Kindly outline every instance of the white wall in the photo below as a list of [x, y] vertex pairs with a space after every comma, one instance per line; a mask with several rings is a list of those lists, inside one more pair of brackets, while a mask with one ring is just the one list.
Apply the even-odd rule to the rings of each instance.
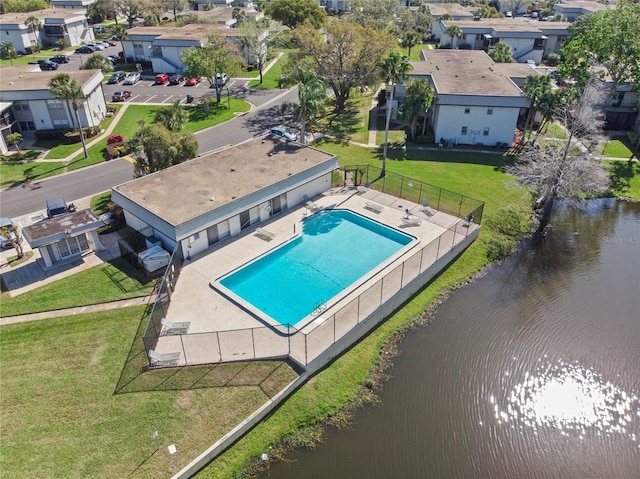
[[[437, 120], [433, 124], [435, 128], [435, 140], [442, 138], [446, 140], [454, 140], [460, 144], [480, 144], [492, 146], [497, 142], [508, 143], [512, 142], [520, 108], [507, 108], [493, 107], [493, 115], [487, 115], [488, 106], [470, 106], [470, 112], [465, 114], [465, 106], [437, 105]], [[462, 135], [462, 126], [467, 126], [467, 135]], [[484, 128], [489, 128], [489, 136], [484, 136]]]

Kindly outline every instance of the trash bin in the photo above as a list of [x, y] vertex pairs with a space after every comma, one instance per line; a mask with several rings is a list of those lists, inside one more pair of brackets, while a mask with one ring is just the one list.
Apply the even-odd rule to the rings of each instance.
[[186, 103], [190, 103], [189, 104], [193, 102], [194, 98], [192, 95], [187, 95], [186, 99]]

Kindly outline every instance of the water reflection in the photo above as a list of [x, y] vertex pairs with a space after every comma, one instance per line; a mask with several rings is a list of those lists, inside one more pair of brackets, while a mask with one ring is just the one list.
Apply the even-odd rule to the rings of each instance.
[[623, 434], [633, 441], [637, 440], [634, 424], [640, 422], [640, 405], [638, 397], [635, 393], [627, 393], [610, 382], [604, 380], [596, 371], [582, 367], [577, 362], [571, 363], [560, 361], [555, 364], [547, 363], [540, 365], [532, 374], [526, 373], [524, 381], [516, 385], [507, 397], [507, 408], [501, 409], [492, 395], [489, 399], [494, 408], [496, 421], [500, 424], [504, 423], [523, 424], [530, 427], [552, 427], [565, 431], [577, 432], [580, 438], [590, 430], [609, 435], [613, 433]]

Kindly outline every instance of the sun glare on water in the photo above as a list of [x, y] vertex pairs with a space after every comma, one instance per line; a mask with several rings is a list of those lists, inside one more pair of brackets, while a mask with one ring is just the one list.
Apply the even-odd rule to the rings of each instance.
[[636, 434], [640, 421], [640, 404], [637, 394], [628, 394], [609, 382], [604, 381], [598, 373], [573, 363], [560, 362], [557, 364], [540, 367], [532, 374], [526, 373], [524, 381], [516, 385], [506, 398], [506, 410], [501, 410], [494, 397], [490, 397], [498, 423], [513, 422], [533, 427], [553, 427], [565, 431], [574, 431], [581, 437], [588, 429], [597, 431], [599, 435], [604, 434], [619, 433], [627, 435], [633, 441], [640, 441], [640, 433]]

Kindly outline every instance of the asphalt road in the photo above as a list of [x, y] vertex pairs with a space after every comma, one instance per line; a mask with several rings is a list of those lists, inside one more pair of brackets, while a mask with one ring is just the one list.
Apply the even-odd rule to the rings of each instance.
[[[46, 199], [61, 196], [69, 203], [107, 190], [112, 187], [131, 180], [133, 176], [133, 165], [125, 160], [113, 160], [101, 164], [34, 182], [29, 185], [14, 187], [0, 191], [0, 216], [13, 218], [44, 209]], [[250, 91], [239, 85], [233, 85], [229, 87], [233, 87], [232, 95], [244, 98], [257, 107], [244, 115], [196, 134], [201, 154], [226, 146], [240, 143], [265, 133], [272, 127], [281, 123], [280, 105], [284, 101], [296, 101], [298, 91], [264, 91], [258, 90]], [[189, 87], [175, 87], [159, 86], [157, 91], [164, 91], [166, 95], [172, 95], [175, 88], [189, 89]], [[148, 89], [149, 85], [141, 82], [134, 87], [139, 87], [141, 96], [144, 89]], [[212, 90], [202, 88], [203, 94], [211, 94]]]

